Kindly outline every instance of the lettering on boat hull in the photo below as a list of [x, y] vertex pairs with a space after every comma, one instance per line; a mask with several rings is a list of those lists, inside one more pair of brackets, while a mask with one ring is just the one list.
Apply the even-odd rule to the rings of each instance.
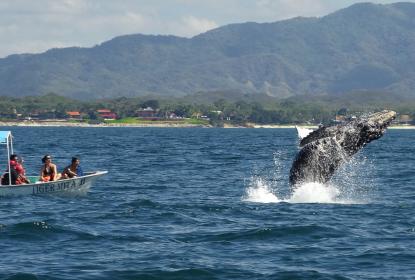
[[51, 183], [50, 182], [42, 184], [38, 184], [33, 186], [33, 194], [42, 194], [56, 192], [66, 191], [80, 188], [81, 187], [86, 184], [86, 180], [87, 179], [83, 178], [79, 180], [69, 181], [64, 181], [60, 182], [58, 181]]

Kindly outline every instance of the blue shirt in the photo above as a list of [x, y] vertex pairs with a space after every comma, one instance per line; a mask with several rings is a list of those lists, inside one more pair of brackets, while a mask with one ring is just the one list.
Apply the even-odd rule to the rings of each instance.
[[79, 164], [76, 170], [77, 176], [84, 176], [83, 170], [82, 169], [80, 165]]
[[[78, 165], [75, 172], [77, 176], [84, 176], [83, 170], [82, 169], [80, 165]], [[71, 165], [69, 165], [65, 168], [66, 170], [66, 168], [70, 170]]]

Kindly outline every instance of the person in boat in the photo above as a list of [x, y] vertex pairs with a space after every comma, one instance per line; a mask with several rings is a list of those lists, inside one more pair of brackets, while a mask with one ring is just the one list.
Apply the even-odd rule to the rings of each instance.
[[23, 163], [24, 161], [22, 157], [18, 157], [17, 155], [12, 155], [10, 161], [10, 166], [16, 170], [18, 174], [18, 177], [16, 181], [16, 184], [24, 184], [29, 183], [31, 182], [27, 179], [25, 170], [23, 166]]
[[54, 181], [58, 180], [60, 176], [59, 175], [57, 171], [57, 167], [56, 165], [52, 163], [52, 159], [50, 155], [46, 155], [42, 158], [42, 162], [43, 164], [41, 170], [40, 177], [40, 181], [45, 182]]
[[75, 177], [84, 176], [83, 171], [80, 165], [80, 159], [77, 157], [72, 157], [71, 164], [66, 167], [65, 168], [62, 173], [61, 178], [62, 179], [74, 178]]
[[25, 170], [23, 166], [23, 160], [16, 155], [17, 154], [11, 154], [9, 164], [11, 169], [10, 173], [8, 167], [6, 173], [3, 175], [2, 180], [2, 185], [9, 185], [10, 181], [9, 180], [9, 176], [11, 173], [11, 184], [14, 185], [18, 185], [22, 184], [31, 183], [30, 182], [25, 175]]
[[16, 185], [16, 182], [18, 178], [18, 174], [16, 170], [12, 168], [11, 171], [11, 180], [9, 180], [9, 176], [10, 172], [8, 171], [6, 171], [1, 178], [1, 185]]

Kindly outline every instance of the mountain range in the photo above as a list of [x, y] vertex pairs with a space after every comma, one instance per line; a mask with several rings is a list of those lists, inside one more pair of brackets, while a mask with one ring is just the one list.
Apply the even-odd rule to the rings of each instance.
[[53, 92], [63, 96], [79, 99], [89, 99], [156, 95], [167, 97], [178, 97], [222, 91], [239, 92], [246, 95], [263, 94], [280, 98], [324, 94], [333, 96], [356, 91], [381, 91], [415, 98], [415, 3], [378, 4], [360, 3], [319, 18], [297, 18], [271, 23], [256, 23], [252, 22], [226, 25], [190, 38], [172, 36], [132, 35], [121, 36], [90, 48], [73, 47], [49, 50], [40, 54], [17, 54], [0, 59], [0, 96], [34, 96]]

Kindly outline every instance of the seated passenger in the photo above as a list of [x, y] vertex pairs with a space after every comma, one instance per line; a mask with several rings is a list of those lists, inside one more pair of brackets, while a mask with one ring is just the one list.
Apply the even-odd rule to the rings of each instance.
[[60, 176], [58, 174], [56, 165], [52, 163], [52, 159], [50, 155], [45, 155], [42, 159], [43, 165], [41, 169], [40, 177], [40, 181], [45, 182], [54, 181], [58, 180]]
[[11, 175], [11, 182], [9, 179], [9, 172], [7, 171], [1, 178], [1, 185], [16, 185], [17, 183], [18, 175], [17, 171], [12, 168]]
[[[19, 158], [16, 154], [12, 154], [10, 157], [10, 162], [9, 162], [11, 170], [12, 170], [11, 175], [12, 173], [12, 185], [17, 185], [29, 183], [31, 182], [26, 178], [25, 173], [25, 169], [24, 169], [22, 164], [23, 160]], [[5, 180], [6, 181], [8, 180], [8, 168], [4, 177], [7, 177]]]
[[62, 173], [61, 178], [62, 179], [75, 178], [73, 177], [83, 176], [83, 171], [80, 165], [80, 159], [76, 157], [73, 157], [71, 161], [71, 164], [66, 167], [65, 168]]

